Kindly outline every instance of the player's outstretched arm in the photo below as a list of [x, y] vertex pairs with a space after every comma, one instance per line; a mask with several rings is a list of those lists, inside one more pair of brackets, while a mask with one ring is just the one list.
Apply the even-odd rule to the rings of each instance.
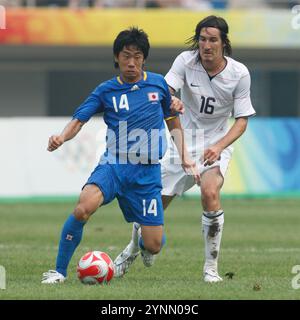
[[55, 150], [61, 146], [64, 142], [69, 140], [76, 136], [84, 124], [84, 123], [80, 121], [77, 119], [73, 119], [73, 120], [69, 122], [60, 135], [53, 135], [49, 138], [47, 150], [51, 152]]
[[182, 166], [186, 173], [193, 176], [195, 181], [199, 186], [200, 184], [200, 173], [198, 169], [197, 170], [196, 162], [190, 157], [189, 153], [186, 148], [186, 146], [184, 140], [184, 135], [179, 118], [178, 117], [174, 117], [167, 120], [166, 121], [168, 128], [176, 146], [177, 150], [182, 162]]

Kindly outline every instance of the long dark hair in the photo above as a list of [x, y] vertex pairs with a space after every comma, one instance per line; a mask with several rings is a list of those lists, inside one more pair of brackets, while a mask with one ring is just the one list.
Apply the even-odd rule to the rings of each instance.
[[[113, 50], [114, 56], [118, 56], [121, 51], [122, 51], [124, 47], [127, 47], [132, 45], [136, 47], [140, 50], [141, 50], [143, 54], [145, 59], [147, 58], [149, 53], [150, 47], [148, 36], [142, 29], [138, 29], [137, 27], [132, 27], [128, 29], [121, 31], [116, 38], [113, 45]], [[117, 62], [114, 63], [115, 68], [118, 68], [119, 66]]]
[[195, 30], [195, 34], [186, 41], [186, 43], [189, 47], [188, 49], [192, 51], [198, 51], [199, 49], [199, 43], [200, 33], [203, 27], [204, 28], [213, 27], [219, 29], [220, 31], [221, 39], [223, 43], [224, 45], [225, 43], [223, 54], [225, 54], [229, 56], [232, 54], [232, 49], [230, 41], [228, 37], [229, 28], [227, 23], [223, 18], [215, 16], [216, 15], [212, 15], [205, 18], [198, 23]]

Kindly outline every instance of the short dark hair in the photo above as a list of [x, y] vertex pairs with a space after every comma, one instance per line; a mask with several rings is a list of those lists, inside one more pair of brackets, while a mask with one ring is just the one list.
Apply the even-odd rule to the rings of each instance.
[[223, 18], [215, 16], [216, 15], [212, 15], [205, 18], [198, 23], [195, 30], [195, 34], [186, 41], [186, 44], [189, 45], [189, 50], [196, 51], [199, 49], [199, 45], [200, 33], [202, 29], [202, 28], [206, 28], [211, 27], [216, 28], [220, 30], [221, 39], [222, 41], [225, 45], [224, 49], [224, 53], [229, 56], [232, 54], [232, 49], [230, 41], [228, 37], [229, 28], [227, 22]]
[[[148, 36], [142, 29], [138, 29], [138, 27], [130, 27], [129, 29], [121, 31], [116, 38], [113, 45], [113, 50], [114, 56], [118, 56], [121, 51], [122, 51], [124, 47], [133, 46], [137, 47], [138, 49], [142, 51], [145, 60], [147, 58], [149, 53], [150, 45], [148, 38]], [[119, 66], [117, 62], [114, 63], [115, 68], [118, 68]]]

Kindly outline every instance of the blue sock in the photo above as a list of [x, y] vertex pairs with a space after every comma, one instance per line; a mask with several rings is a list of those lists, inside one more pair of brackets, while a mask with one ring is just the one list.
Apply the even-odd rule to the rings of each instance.
[[[139, 247], [143, 250], [145, 250], [143, 238], [140, 236], [139, 239]], [[166, 236], [164, 232], [162, 238], [161, 248], [165, 245], [166, 241]]]
[[139, 247], [143, 250], [145, 250], [144, 243], [142, 236], [140, 236], [139, 239]]
[[73, 214], [71, 214], [66, 221], [63, 227], [60, 240], [58, 253], [56, 261], [56, 271], [57, 271], [65, 276], [67, 275], [67, 268], [75, 250], [79, 244], [81, 240], [83, 231], [84, 222], [77, 220]]

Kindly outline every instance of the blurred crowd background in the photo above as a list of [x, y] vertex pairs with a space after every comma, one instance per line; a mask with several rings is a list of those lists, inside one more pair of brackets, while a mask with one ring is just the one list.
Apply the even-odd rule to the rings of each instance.
[[[206, 15], [214, 13], [225, 17], [229, 23], [229, 34], [233, 47], [233, 58], [243, 62], [248, 67], [252, 77], [251, 94], [258, 116], [269, 117], [291, 117], [300, 116], [300, 18], [292, 8], [300, 2], [295, 0], [0, 0], [0, 5], [7, 7], [7, 29], [0, 32], [0, 116], [69, 116], [92, 89], [101, 82], [115, 75], [112, 63], [111, 45], [115, 36], [122, 28], [126, 28], [130, 25], [137, 25], [146, 30], [151, 40], [151, 56], [146, 65], [147, 70], [164, 74], [168, 71], [177, 54], [186, 49], [184, 42], [194, 31], [195, 24]], [[299, 19], [299, 30], [291, 24], [297, 24]]]
[[30, 7], [70, 7], [74, 8], [83, 7], [104, 7], [111, 8], [115, 7], [144, 8], [179, 8], [199, 10], [212, 9], [223, 9], [246, 8], [290, 8], [300, 3], [300, 1], [294, 0], [251, 0], [253, 1], [245, 0], [0, 0], [0, 4], [9, 7], [17, 7], [21, 6]]

